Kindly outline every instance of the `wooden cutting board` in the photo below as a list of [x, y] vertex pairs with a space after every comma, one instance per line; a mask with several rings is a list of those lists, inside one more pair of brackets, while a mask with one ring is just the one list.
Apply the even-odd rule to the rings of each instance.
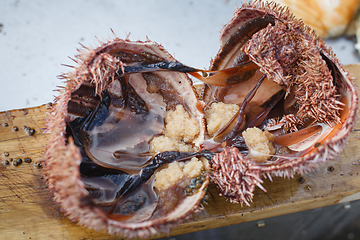
[[[95, 232], [70, 221], [61, 212], [58, 206], [51, 200], [51, 196], [44, 183], [42, 172], [38, 165], [42, 159], [47, 137], [43, 132], [47, 108], [46, 104], [38, 107], [25, 109], [0, 112], [0, 171], [1, 175], [0, 190], [0, 239], [119, 239], [119, 237], [109, 235], [105, 232]], [[344, 152], [337, 161], [331, 161], [321, 166], [317, 171], [302, 176], [297, 175], [292, 179], [275, 178], [273, 182], [266, 180], [263, 186], [267, 189], [266, 193], [256, 188], [253, 204], [249, 207], [232, 204], [218, 196], [216, 188], [212, 184], [209, 188], [211, 199], [202, 212], [194, 216], [194, 220], [183, 224], [172, 230], [170, 234], [174, 235], [218, 227], [276, 216], [330, 205], [360, 199], [360, 128], [355, 128], [350, 137], [349, 142]], [[358, 86], [360, 83], [360, 64], [345, 66], [357, 80]], [[16, 167], [10, 161], [17, 161], [18, 157], [24, 161], [26, 157], [31, 159], [31, 163], [23, 163]], [[34, 129], [35, 133], [31, 136], [26, 130], [26, 126]], [[9, 161], [9, 166], [5, 164], [6, 160]], [[167, 236], [165, 233], [157, 237]]]

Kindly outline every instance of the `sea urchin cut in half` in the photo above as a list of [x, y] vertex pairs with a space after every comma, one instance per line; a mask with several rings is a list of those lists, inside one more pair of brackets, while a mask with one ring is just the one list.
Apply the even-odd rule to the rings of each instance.
[[[168, 231], [172, 227], [185, 219], [198, 208], [209, 182], [209, 163], [197, 153], [204, 136], [204, 115], [200, 102], [189, 78], [184, 73], [173, 71], [161, 71], [161, 68], [175, 68], [178, 62], [159, 45], [150, 41], [142, 42], [116, 39], [102, 44], [96, 49], [82, 49], [76, 59], [78, 65], [73, 72], [63, 75], [66, 85], [60, 92], [47, 123], [50, 139], [47, 145], [44, 163], [45, 174], [48, 186], [53, 192], [55, 201], [59, 203], [70, 219], [97, 230], [105, 229], [110, 233], [130, 237], [148, 237], [160, 231]], [[146, 68], [159, 70], [153, 72]], [[179, 133], [173, 129], [178, 127]]]
[[[303, 174], [317, 167], [319, 163], [336, 158], [342, 151], [355, 121], [358, 99], [356, 89], [350, 77], [334, 54], [312, 30], [294, 17], [288, 10], [273, 3], [256, 1], [244, 5], [236, 11], [234, 17], [223, 27], [220, 38], [221, 46], [217, 55], [212, 61], [210, 70], [217, 72], [232, 69], [248, 68], [247, 72], [242, 72], [241, 78], [231, 78], [228, 85], [220, 86], [205, 84], [203, 98], [206, 103], [205, 109], [216, 103], [235, 104], [240, 106], [235, 118], [219, 132], [213, 135], [212, 139], [219, 142], [222, 149], [237, 147], [240, 151], [228, 150], [216, 157], [218, 167], [214, 171], [214, 175], [223, 175], [219, 171], [229, 171], [224, 168], [232, 166], [230, 162], [238, 159], [237, 167], [246, 166], [237, 181], [215, 181], [221, 194], [228, 196], [234, 202], [250, 204], [253, 187], [260, 184], [259, 176], [293, 177], [295, 173]], [[245, 189], [237, 195], [233, 189], [238, 182], [238, 189]], [[236, 169], [232, 176], [239, 173]], [[252, 172], [256, 173], [251, 179]]]

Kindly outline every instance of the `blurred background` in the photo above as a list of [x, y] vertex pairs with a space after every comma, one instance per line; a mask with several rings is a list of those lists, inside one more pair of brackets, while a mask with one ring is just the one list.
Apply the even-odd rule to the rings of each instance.
[[[120, 38], [128, 37], [132, 40], [146, 40], [147, 36], [151, 40], [162, 44], [175, 58], [184, 64], [198, 68], [208, 68], [212, 57], [216, 56], [219, 46], [219, 31], [231, 18], [236, 8], [241, 6], [241, 0], [150, 0], [146, 1], [134, 0], [129, 1], [79, 0], [46, 1], [0, 0], [0, 111], [38, 106], [52, 101], [55, 93], [53, 90], [63, 83], [56, 77], [70, 69], [60, 64], [73, 65], [73, 61], [69, 58], [77, 54], [77, 48], [81, 48], [80, 43], [88, 47], [98, 46], [98, 40], [103, 41], [114, 38], [112, 31]], [[269, 219], [179, 236], [174, 236], [169, 239], [261, 239], [270, 236], [275, 239], [360, 239], [360, 201], [342, 204]], [[282, 3], [290, 5], [291, 9], [308, 24], [313, 25], [335, 52], [343, 64], [359, 63], [359, 55], [356, 49], [357, 11], [359, 0], [351, 0], [295, 1], [283, 0]]]

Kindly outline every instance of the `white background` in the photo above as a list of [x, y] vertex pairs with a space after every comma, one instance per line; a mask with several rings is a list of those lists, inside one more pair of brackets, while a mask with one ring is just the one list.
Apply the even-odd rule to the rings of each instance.
[[[0, 111], [41, 105], [53, 101], [54, 89], [62, 83], [56, 77], [70, 69], [60, 64], [74, 65], [68, 57], [77, 54], [76, 48], [80, 47], [79, 42], [87, 46], [97, 46], [96, 36], [100, 41], [112, 38], [111, 28], [119, 38], [125, 38], [130, 33], [130, 40], [145, 40], [147, 35], [152, 41], [160, 43], [181, 62], [187, 65], [199, 68], [208, 68], [210, 59], [216, 55], [219, 47], [219, 32], [224, 24], [230, 20], [236, 7], [241, 5], [241, 0], [146, 0], [109, 1], [97, 0], [90, 1], [80, 0], [45, 1], [37, 0], [28, 1], [22, 0], [0, 0]], [[354, 53], [353, 42], [345, 39], [329, 41], [334, 50], [344, 64], [354, 63], [360, 61]]]

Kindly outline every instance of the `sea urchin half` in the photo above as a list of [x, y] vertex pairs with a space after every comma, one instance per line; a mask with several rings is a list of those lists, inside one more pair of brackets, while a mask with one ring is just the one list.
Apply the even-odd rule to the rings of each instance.
[[[227, 86], [214, 86], [206, 84], [203, 93], [203, 99], [209, 105], [219, 102], [241, 106], [233, 125], [238, 126], [231, 129], [231, 133], [223, 137], [221, 147], [228, 148], [239, 146], [239, 139], [243, 139], [240, 145], [248, 147], [246, 151], [227, 151], [227, 155], [222, 153], [217, 157], [217, 164], [225, 166], [235, 159], [246, 165], [246, 171], [241, 171], [243, 177], [238, 180], [238, 188], [245, 190], [236, 196], [229, 196], [232, 201], [249, 204], [252, 198], [252, 187], [260, 184], [259, 176], [293, 177], [295, 173], [303, 174], [317, 167], [319, 163], [336, 158], [343, 149], [355, 121], [358, 99], [356, 89], [350, 77], [334, 54], [312, 30], [294, 17], [287, 9], [272, 2], [255, 1], [244, 5], [238, 9], [229, 23], [224, 26], [221, 32], [221, 48], [211, 64], [210, 70], [216, 71], [244, 66], [255, 65], [248, 75], [236, 84]], [[229, 195], [229, 188], [234, 189], [234, 181], [217, 181], [219, 191], [225, 196]], [[216, 168], [213, 174], [218, 175], [218, 171], [224, 171], [224, 168]], [[247, 178], [252, 173], [257, 173], [251, 178]]]
[[[166, 65], [170, 69], [177, 61], [159, 45], [150, 41], [143, 42], [115, 39], [95, 49], [84, 49], [76, 59], [78, 65], [74, 72], [62, 76], [66, 82], [65, 88], [61, 90], [48, 120], [47, 127], [50, 133], [50, 139], [47, 145], [44, 163], [45, 174], [48, 186], [53, 192], [55, 201], [59, 203], [70, 219], [97, 230], [106, 229], [109, 233], [122, 235], [128, 237], [148, 237], [160, 231], [169, 231], [170, 227], [182, 221], [197, 209], [204, 196], [209, 180], [207, 173], [210, 165], [197, 152], [204, 135], [204, 116], [200, 102], [189, 78], [184, 73], [173, 71], [142, 72], [145, 65], [155, 67]], [[174, 127], [180, 128], [180, 133], [174, 132]]]

